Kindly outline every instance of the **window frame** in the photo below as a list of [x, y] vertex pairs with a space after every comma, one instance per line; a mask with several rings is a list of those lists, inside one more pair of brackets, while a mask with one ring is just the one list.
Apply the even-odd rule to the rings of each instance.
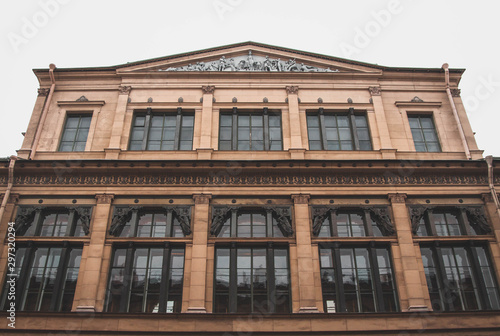
[[[279, 151], [283, 150], [284, 143], [283, 136], [283, 123], [281, 110], [270, 110], [266, 107], [262, 108], [262, 110], [256, 109], [238, 109], [236, 106], [230, 111], [226, 111], [222, 110], [219, 114], [219, 127], [218, 146], [218, 150], [225, 151]], [[241, 116], [250, 115], [260, 115], [263, 117], [263, 124], [262, 128], [263, 132], [263, 149], [255, 149], [251, 148], [252, 139], [250, 130], [250, 149], [238, 149], [238, 129], [239, 131], [238, 118]], [[281, 145], [279, 149], [271, 149], [270, 129], [269, 116], [278, 116], [280, 121], [280, 143]], [[231, 149], [221, 149], [221, 142], [230, 140], [221, 140], [221, 135], [222, 121], [221, 123], [222, 117], [232, 115], [231, 130]]]
[[[412, 143], [416, 152], [425, 153], [439, 153], [443, 152], [443, 145], [438, 130], [434, 112], [429, 112], [407, 111], [407, 115], [408, 125], [410, 132], [412, 140], [413, 139]], [[420, 126], [417, 130], [421, 131], [423, 137], [423, 141], [419, 141], [425, 145], [426, 151], [421, 151], [417, 150], [417, 148], [413, 134], [413, 129], [411, 126], [411, 118], [417, 118]], [[437, 141], [427, 141], [423, 132], [424, 128], [422, 128], [421, 118], [428, 118], [431, 122], [433, 127], [434, 135]], [[438, 147], [438, 151], [430, 151], [429, 152], [427, 142], [435, 142]]]
[[[16, 248], [16, 257], [19, 248], [24, 248], [26, 252], [23, 256], [23, 260], [17, 275], [16, 286], [16, 294], [15, 301], [16, 309], [20, 311], [27, 311], [25, 307], [27, 299], [27, 295], [30, 289], [30, 271], [33, 267], [34, 260], [36, 252], [40, 249], [48, 249], [48, 254], [44, 255], [47, 259], [53, 249], [61, 249], [58, 265], [53, 287], [52, 296], [50, 300], [50, 306], [48, 310], [58, 312], [67, 311], [71, 311], [72, 307], [66, 310], [62, 310], [63, 306], [63, 300], [66, 293], [66, 284], [65, 280], [67, 276], [71, 254], [74, 251], [80, 251], [80, 254], [76, 256], [80, 261], [77, 268], [79, 274], [83, 250], [83, 246], [74, 244], [70, 244], [67, 242], [59, 242], [48, 245], [47, 243], [34, 244], [31, 242], [19, 242]], [[9, 278], [6, 277], [1, 300], [2, 307], [4, 307], [13, 300], [8, 300], [8, 285], [6, 282]], [[38, 289], [38, 295], [36, 303], [37, 309], [28, 311], [40, 311], [42, 302], [40, 298], [40, 291], [42, 291], [41, 285]], [[75, 289], [71, 291], [73, 296], [71, 306], [74, 302], [74, 295], [76, 291], [76, 284], [79, 275], [78, 273], [75, 283]], [[43, 273], [45, 278], [47, 270], [47, 264], [45, 264]], [[45, 282], [43, 285], [47, 285]]]
[[[130, 129], [128, 145], [128, 150], [133, 151], [192, 151], [194, 144], [195, 112], [190, 110], [186, 111], [179, 106], [175, 111], [171, 110], [153, 110], [152, 108], [148, 108], [145, 110], [136, 110], [133, 115]], [[160, 149], [148, 149], [150, 139], [149, 137], [152, 126], [152, 116], [156, 115], [161, 115], [164, 117], [167, 115], [176, 116], [175, 132], [174, 139], [174, 149], [161, 149], [163, 138], [163, 133], [160, 141]], [[181, 138], [183, 118], [185, 116], [193, 116], [192, 136], [190, 141], [191, 145], [191, 149], [180, 149], [181, 145]], [[143, 128], [144, 132], [140, 149], [131, 149], [133, 141], [140, 141], [138, 140], [133, 140], [133, 134], [135, 126], [135, 121], [138, 116], [144, 116], [145, 120]]]
[[[141, 311], [148, 314], [159, 313], [177, 313], [181, 311], [182, 307], [182, 298], [184, 287], [185, 272], [186, 264], [186, 250], [184, 245], [172, 244], [169, 241], [162, 244], [143, 244], [130, 242], [128, 245], [118, 244], [113, 244], [107, 280], [105, 301], [103, 311], [107, 313], [111, 313], [115, 312], [109, 310], [112, 303], [111, 294], [112, 276], [114, 267], [113, 264], [117, 250], [121, 249], [125, 250], [124, 272], [122, 285], [118, 307], [118, 312], [123, 313], [129, 313], [132, 293], [132, 288], [133, 282], [132, 275], [135, 269], [133, 264], [137, 250], [142, 249], [148, 249], [147, 269], [150, 269], [149, 265], [151, 261], [150, 254], [152, 249], [163, 249], [162, 260], [162, 268], [160, 287], [158, 311], [148, 312]], [[183, 255], [182, 278], [182, 287], [179, 293], [169, 293], [170, 277], [172, 270], [171, 265], [173, 258], [172, 254], [174, 250], [182, 250]], [[174, 307], [175, 311], [171, 312], [167, 312], [168, 305], [166, 299], [171, 295], [179, 295], [178, 305]], [[146, 281], [149, 285], [149, 276]]]
[[[286, 264], [287, 276], [287, 282], [288, 288], [286, 291], [288, 305], [285, 305], [288, 314], [292, 312], [292, 297], [291, 293], [292, 289], [290, 263], [290, 255], [289, 246], [285, 244], [276, 244], [268, 241], [266, 245], [260, 244], [243, 244], [239, 243], [223, 244], [217, 244], [215, 248], [214, 257], [213, 294], [213, 313], [245, 313], [252, 314], [257, 313], [272, 314], [276, 313], [276, 302], [278, 292], [285, 292], [276, 290], [276, 285], [275, 250], [281, 250], [286, 251], [287, 265]], [[254, 311], [246, 312], [238, 311], [238, 289], [237, 276], [239, 270], [237, 264], [238, 254], [238, 250], [243, 250], [246, 249], [251, 249], [253, 258], [253, 251], [256, 249], [266, 249], [266, 284], [267, 288], [266, 292], [267, 302], [268, 311]], [[222, 291], [218, 291], [217, 286], [218, 257], [217, 252], [224, 249], [229, 250], [229, 284], [227, 292], [228, 306], [225, 312], [217, 312], [217, 296], [224, 295]], [[253, 310], [254, 295], [251, 291], [251, 305]], [[268, 275], [273, 273], [273, 277]]]
[[[373, 144], [368, 115], [367, 112], [355, 111], [354, 108], [349, 108], [348, 111], [330, 110], [325, 112], [324, 108], [320, 108], [316, 111], [306, 111], [306, 122], [308, 117], [313, 116], [317, 117], [319, 125], [318, 127], [321, 146], [321, 149], [311, 149], [310, 130], [311, 128], [307, 121], [306, 124], [308, 139], [308, 150], [349, 151], [373, 151]], [[329, 115], [334, 116], [348, 116], [349, 128], [351, 136], [351, 140], [352, 149], [342, 149], [340, 137], [339, 140], [339, 149], [328, 149], [325, 116]], [[369, 139], [370, 149], [361, 149], [360, 141], [358, 132], [358, 128], [364, 128], [366, 127], [358, 127], [356, 121], [356, 116], [361, 116], [365, 117]], [[337, 125], [337, 132], [339, 129]]]
[[[320, 275], [322, 292], [322, 297], [325, 313], [371, 313], [386, 312], [385, 305], [385, 292], [380, 281], [380, 267], [378, 261], [377, 249], [385, 250], [387, 253], [392, 279], [392, 288], [391, 293], [394, 300], [390, 303], [395, 307], [391, 312], [396, 312], [400, 311], [398, 295], [398, 287], [396, 281], [395, 270], [393, 262], [392, 252], [389, 244], [371, 242], [368, 244], [362, 244], [358, 243], [354, 244], [334, 242], [318, 244], [320, 264], [320, 274], [323, 274], [323, 270], [328, 269], [332, 269], [334, 274], [334, 291], [325, 290], [325, 286], [323, 283], [322, 275]], [[354, 256], [356, 249], [365, 249], [368, 253], [368, 259], [370, 263], [370, 270], [372, 286], [371, 290], [375, 311], [362, 311], [361, 298], [362, 294], [358, 286], [355, 293], [357, 298], [358, 311], [347, 311], [346, 295], [343, 278], [343, 272], [338, 272], [343, 269], [341, 259], [341, 250], [353, 250]], [[331, 267], [324, 267], [322, 264], [322, 250], [328, 250], [332, 258], [332, 263]], [[335, 312], [329, 312], [327, 297], [335, 294]], [[355, 270], [358, 275], [358, 269], [356, 266]], [[359, 281], [357, 275], [355, 280]]]
[[[57, 152], [84, 152], [88, 144], [89, 136], [93, 127], [93, 112], [84, 112], [68, 111], [65, 116], [62, 126], [61, 136], [60, 137], [59, 144], [57, 147]], [[76, 151], [74, 148], [77, 142], [84, 142], [82, 141], [76, 141], [76, 137], [81, 128], [79, 127], [76, 128], [77, 131], [75, 135], [75, 139], [71, 141], [65, 141], [64, 136], [67, 130], [68, 130], [67, 126], [69, 118], [79, 117], [78, 127], [80, 125], [82, 117], [90, 117], [90, 122], [87, 131], [84, 149]], [[63, 142], [72, 142], [72, 150], [62, 150]]]
[[[483, 311], [494, 310], [491, 305], [487, 288], [483, 280], [479, 258], [476, 248], [483, 248], [490, 272], [496, 296], [497, 303], [500, 305], [499, 285], [491, 255], [487, 242], [481, 241], [470, 241], [468, 242], [420, 242], [420, 249], [428, 249], [432, 255], [432, 260], [437, 278], [438, 292], [439, 298], [438, 307], [433, 306], [434, 310], [439, 312], [448, 311]], [[472, 270], [471, 275], [476, 286], [473, 288], [476, 293], [475, 298], [478, 309], [469, 309], [455, 310], [451, 299], [454, 295], [446, 273], [446, 267], [444, 262], [442, 249], [448, 248], [455, 249], [460, 248], [465, 250], [467, 255], [467, 261]], [[423, 260], [428, 291], [432, 301], [432, 295], [429, 280], [428, 268]], [[464, 299], [460, 299], [463, 295], [461, 288], [455, 288], [462, 294], [456, 296], [460, 300], [460, 304], [464, 309]], [[453, 267], [456, 268], [461, 266], [454, 265], [447, 268]], [[422, 258], [426, 254], [421, 251]], [[462, 275], [459, 271], [457, 274]], [[456, 254], [451, 255], [456, 256]]]

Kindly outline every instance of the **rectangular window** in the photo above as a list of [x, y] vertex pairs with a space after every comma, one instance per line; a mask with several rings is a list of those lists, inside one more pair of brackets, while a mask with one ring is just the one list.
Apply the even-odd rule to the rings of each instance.
[[181, 312], [184, 262], [184, 248], [155, 247], [132, 247], [128, 248], [114, 248], [106, 298], [105, 311], [112, 312], [172, 313]]
[[394, 234], [394, 230], [388, 213], [388, 209], [383, 207], [355, 208], [312, 207], [313, 223], [313, 235], [317, 237], [350, 237], [389, 236]]
[[214, 312], [219, 313], [290, 313], [290, 282], [288, 254], [287, 248], [266, 247], [248, 247], [216, 248], [214, 303]]
[[365, 114], [356, 114], [352, 108], [346, 113], [325, 113], [321, 107], [317, 113], [307, 113], [307, 120], [309, 147], [310, 150], [372, 150], [371, 140], [367, 120]]
[[87, 114], [72, 114], [67, 116], [59, 148], [59, 151], [65, 152], [78, 151], [84, 151], [86, 146], [87, 138], [90, 127], [91, 121], [91, 115]]
[[162, 208], [142, 207], [116, 207], [113, 216], [112, 225], [110, 229], [110, 234], [119, 237], [183, 237], [190, 234], [190, 207], [186, 206], [168, 207], [160, 207]]
[[340, 312], [388, 312], [397, 311], [396, 288], [390, 258], [389, 250], [385, 248], [341, 248], [337, 247], [331, 248], [320, 247], [321, 279], [325, 312], [331, 313]]
[[432, 116], [428, 115], [409, 115], [408, 117], [416, 151], [419, 152], [440, 152], [441, 150], [435, 127]]
[[91, 207], [78, 207], [58, 208], [36, 207], [20, 207], [15, 220], [16, 226], [16, 231], [19, 236], [33, 236], [56, 237], [68, 236], [79, 237], [86, 236], [89, 232], [91, 213]]
[[220, 208], [214, 207], [213, 234], [218, 237], [226, 238], [229, 237], [287, 237], [292, 234], [290, 209], [285, 207], [279, 207], [265, 209], [261, 208], [234, 208], [228, 207]]
[[416, 226], [413, 230], [417, 236], [446, 236], [481, 235], [490, 233], [491, 229], [484, 212], [481, 207], [477, 207], [463, 206], [464, 207], [446, 208], [442, 207], [432, 208], [411, 208], [412, 220]]
[[261, 111], [240, 111], [233, 107], [233, 113], [221, 113], [220, 117], [219, 140], [219, 150], [282, 150], [281, 116], [279, 113], [270, 111], [266, 108]]
[[500, 309], [500, 300], [497, 283], [487, 250], [484, 246], [461, 246], [421, 247], [421, 251], [428, 287], [433, 309], [438, 311], [496, 310]]
[[146, 112], [136, 113], [132, 124], [129, 149], [132, 150], [192, 150], [193, 143], [194, 121], [194, 114], [187, 113], [183, 112], [181, 108], [177, 108], [177, 113], [167, 112], [153, 112], [150, 107]]
[[[21, 247], [16, 250], [16, 265], [14, 273], [19, 276], [16, 282], [16, 309], [24, 311], [71, 311], [73, 302], [78, 275], [82, 251], [82, 248], [62, 247]], [[4, 310], [8, 308], [11, 301], [7, 294], [9, 286], [7, 283], [4, 287], [2, 302], [2, 306]]]

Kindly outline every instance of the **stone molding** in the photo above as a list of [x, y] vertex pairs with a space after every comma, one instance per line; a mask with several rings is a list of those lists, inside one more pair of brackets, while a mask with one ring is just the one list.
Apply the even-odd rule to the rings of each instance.
[[111, 204], [114, 199], [114, 194], [108, 194], [102, 193], [104, 194], [96, 194], [95, 197], [97, 201], [97, 204]]
[[193, 194], [194, 203], [197, 204], [209, 204], [212, 197], [212, 195], [210, 194]]
[[388, 199], [392, 202], [390, 203], [405, 203], [406, 201], [407, 196], [406, 194], [394, 193], [389, 193], [388, 195]]
[[131, 91], [132, 87], [130, 86], [119, 86], [118, 88], [120, 96], [121, 95], [129, 95]]
[[309, 204], [310, 194], [292, 194], [291, 197], [295, 205], [296, 204]]
[[381, 88], [378, 86], [373, 86], [369, 87], [370, 94], [373, 96], [380, 96], [381, 94]]

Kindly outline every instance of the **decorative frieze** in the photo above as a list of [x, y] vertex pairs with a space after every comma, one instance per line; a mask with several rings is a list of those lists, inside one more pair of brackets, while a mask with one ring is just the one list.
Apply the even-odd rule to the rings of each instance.
[[[98, 185], [102, 186], [113, 185], [190, 185], [194, 186], [207, 185], [309, 185], [319, 186], [323, 185], [327, 186], [332, 185], [488, 185], [488, 179], [486, 175], [457, 175], [453, 174], [443, 175], [432, 175], [390, 176], [361, 174], [357, 175], [351, 174], [327, 174], [323, 175], [313, 174], [288, 175], [284, 173], [271, 175], [245, 175], [241, 174], [236, 176], [202, 174], [204, 175], [176, 175], [172, 174], [164, 175], [106, 175], [93, 173], [84, 175], [78, 174], [65, 176], [47, 175], [33, 175], [15, 176], [15, 185]], [[113, 195], [104, 196], [103, 202], [111, 203]], [[0, 184], [6, 184], [6, 176], [0, 176]], [[495, 176], [495, 184], [500, 184], [500, 177]]]

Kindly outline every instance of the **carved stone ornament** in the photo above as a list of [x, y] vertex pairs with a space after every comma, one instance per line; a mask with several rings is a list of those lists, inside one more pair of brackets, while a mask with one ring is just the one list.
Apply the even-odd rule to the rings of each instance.
[[267, 97], [264, 97], [263, 99], [263, 103], [268, 103], [269, 101]]
[[332, 211], [336, 211], [336, 208], [332, 207], [313, 207], [312, 210], [312, 222], [313, 220], [312, 233], [315, 238], [319, 235], [323, 224], [328, 216], [330, 215]]
[[456, 88], [454, 89], [450, 89], [451, 93], [453, 97], [460, 97], [461, 93], [461, 90]]
[[378, 86], [371, 86], [373, 87], [369, 87], [370, 94], [373, 96], [380, 96], [381, 94], [381, 88]]
[[237, 103], [237, 98], [235, 97], [232, 98], [232, 103]]
[[309, 203], [310, 195], [308, 194], [294, 194], [296, 195], [291, 195], [291, 197], [294, 202], [294, 204], [307, 204]]
[[218, 236], [224, 224], [231, 215], [231, 211], [238, 208], [225, 206], [226, 207], [214, 207], [212, 210], [212, 221], [210, 229], [210, 234], [213, 236]]
[[202, 86], [202, 90], [203, 94], [213, 94], [215, 89], [215, 86], [211, 86], [210, 85], [206, 86]]
[[494, 202], [493, 197], [494, 196], [490, 193], [485, 193], [481, 194], [481, 196], [484, 202], [486, 203], [490, 203]]
[[98, 204], [111, 204], [114, 198], [114, 194], [96, 194], [95, 199], [96, 197], [97, 203]]
[[90, 233], [90, 226], [91, 212], [91, 208], [89, 207], [78, 207], [74, 209], [78, 216], [78, 220], [81, 222], [82, 228], [86, 236]]
[[149, 97], [147, 101], [148, 103], [152, 103], [153, 102], [153, 98], [151, 97]]
[[274, 218], [276, 219], [278, 228], [279, 228], [282, 233], [284, 237], [291, 237], [294, 233], [292, 228], [291, 221], [291, 217], [290, 208], [286, 207], [270, 207], [269, 209], [271, 210]]
[[371, 207], [367, 209], [369, 209], [371, 217], [375, 221], [377, 225], [381, 230], [384, 235], [389, 236], [393, 235], [395, 234], [395, 230], [390, 218], [389, 212], [387, 207]]
[[224, 56], [222, 56], [217, 60], [202, 62], [196, 62], [196, 64], [190, 64], [178, 67], [171, 67], [164, 69], [159, 69], [159, 71], [240, 71], [263, 72], [338, 72], [338, 69], [332, 70], [329, 67], [323, 68], [307, 65], [303, 63], [297, 63], [295, 59], [290, 59], [287, 61], [283, 61], [279, 58], [275, 59], [268, 56], [261, 56], [253, 55], [251, 50], [247, 56], [236, 56], [228, 59]]
[[39, 88], [38, 91], [38, 96], [48, 96], [48, 95], [50, 91], [50, 89], [48, 88]]
[[352, 104], [353, 102], [352, 98], [348, 98], [347, 101], [349, 104]]
[[90, 101], [84, 96], [82, 96], [75, 101], [79, 102], [86, 102]]
[[410, 210], [410, 217], [411, 221], [412, 233], [415, 234], [417, 233], [422, 219], [429, 207], [419, 206], [412, 206], [414, 207], [410, 207], [409, 212]]
[[416, 96], [409, 102], [416, 103], [423, 103], [424, 101], [417, 96]]
[[323, 100], [320, 96], [317, 100], [318, 103], [322, 104], [323, 102]]
[[184, 102], [183, 97], [179, 97], [178, 99], [178, 103], [183, 103]]
[[173, 207], [173, 213], [175, 214], [179, 221], [184, 236], [188, 236], [192, 233], [191, 226], [191, 224], [190, 207]]
[[130, 94], [132, 87], [130, 86], [120, 86], [118, 87], [119, 93], [120, 94], [126, 94], [126, 95]]
[[26, 231], [33, 223], [37, 210], [41, 210], [43, 208], [39, 207], [20, 207], [18, 210], [15, 220], [15, 223], [14, 227], [17, 235], [22, 236]]
[[478, 231], [482, 233], [483, 234], [488, 234], [492, 232], [491, 228], [489, 224], [483, 209], [480, 207], [464, 207], [467, 217], [471, 226], [479, 229]]
[[122, 230], [125, 225], [131, 218], [134, 210], [138, 210], [138, 208], [134, 207], [116, 207], [112, 218], [112, 222], [109, 230], [109, 234], [115, 236], [119, 236]]
[[286, 86], [287, 95], [288, 94], [298, 94], [298, 91], [299, 87], [297, 86]]
[[193, 197], [195, 204], [209, 204], [211, 197], [211, 195], [209, 194], [194, 194]]
[[405, 203], [406, 201], [407, 195], [403, 193], [389, 193], [388, 195], [388, 199], [392, 202], [390, 203]]

